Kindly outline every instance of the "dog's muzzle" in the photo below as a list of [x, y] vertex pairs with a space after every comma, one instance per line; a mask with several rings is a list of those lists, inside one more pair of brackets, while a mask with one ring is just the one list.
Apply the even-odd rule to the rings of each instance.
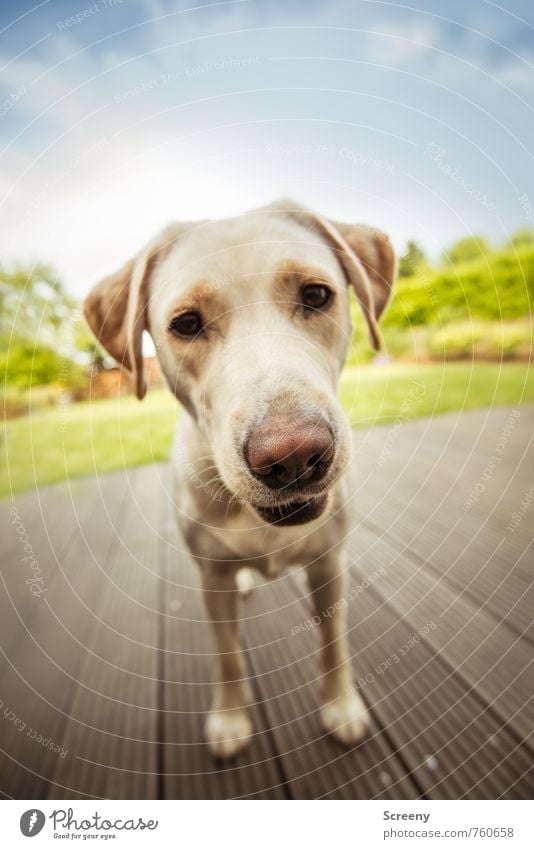
[[247, 439], [244, 452], [250, 473], [268, 489], [283, 498], [285, 503], [262, 506], [253, 505], [264, 521], [281, 526], [303, 524], [319, 517], [325, 508], [327, 499], [324, 493], [311, 497], [309, 491], [326, 476], [335, 454], [335, 445], [332, 432], [323, 418], [295, 417], [277, 415], [267, 417], [251, 430]]
[[271, 524], [279, 526], [292, 526], [304, 524], [319, 518], [324, 511], [327, 503], [327, 494], [323, 494], [315, 498], [300, 502], [294, 502], [271, 507], [266, 507], [253, 505], [255, 509], [263, 520]]

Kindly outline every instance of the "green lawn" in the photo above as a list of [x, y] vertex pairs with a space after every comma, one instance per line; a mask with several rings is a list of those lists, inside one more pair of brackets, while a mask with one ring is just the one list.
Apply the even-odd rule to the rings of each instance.
[[[39, 413], [26, 418], [10, 420], [4, 428], [0, 466], [0, 495], [25, 491], [36, 485], [167, 459], [179, 407], [176, 401], [164, 389], [150, 393], [142, 404], [132, 397], [114, 400], [83, 403]], [[408, 420], [456, 410], [499, 405], [516, 406], [521, 403], [534, 402], [534, 377], [524, 364], [459, 364], [443, 365], [396, 364], [387, 366], [350, 367], [345, 370], [341, 386], [341, 399], [353, 426], [359, 428], [389, 423], [397, 419]]]

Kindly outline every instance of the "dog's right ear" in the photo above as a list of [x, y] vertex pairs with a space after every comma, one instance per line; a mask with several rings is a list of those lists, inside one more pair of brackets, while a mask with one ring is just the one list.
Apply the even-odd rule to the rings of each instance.
[[83, 311], [86, 320], [97, 341], [117, 362], [131, 373], [137, 398], [142, 399], [147, 391], [143, 372], [142, 339], [143, 331], [148, 328], [148, 294], [150, 277], [157, 263], [171, 246], [177, 231], [171, 226], [116, 272], [106, 277], [96, 285], [85, 299]]
[[345, 275], [347, 282], [351, 284], [355, 292], [368, 328], [370, 340], [376, 350], [380, 349], [380, 339], [372, 287], [367, 273], [359, 257], [355, 254], [334, 223], [287, 199], [283, 199], [272, 204], [266, 208], [293, 219], [305, 227], [321, 236], [334, 252]]

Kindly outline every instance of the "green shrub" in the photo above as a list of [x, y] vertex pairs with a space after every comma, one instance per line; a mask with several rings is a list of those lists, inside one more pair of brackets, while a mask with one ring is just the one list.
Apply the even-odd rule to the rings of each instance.
[[353, 326], [353, 333], [347, 356], [347, 364], [354, 365], [362, 365], [372, 360], [376, 353], [372, 347], [369, 340], [368, 330], [359, 306], [355, 298], [351, 296], [350, 303], [351, 319]]
[[438, 330], [431, 330], [427, 337], [427, 350], [430, 357], [437, 360], [471, 359], [487, 359], [494, 360], [513, 359], [528, 353], [532, 343], [532, 325], [528, 322], [492, 323], [476, 321], [452, 324]]
[[383, 329], [383, 342], [384, 352], [392, 359], [411, 357], [414, 355], [417, 349], [417, 333], [410, 329], [405, 329], [394, 327], [387, 327]]
[[474, 358], [475, 345], [482, 338], [483, 330], [479, 324], [467, 323], [455, 324], [429, 334], [427, 340], [427, 348], [429, 356], [433, 359], [445, 360]]
[[534, 308], [534, 246], [528, 244], [516, 251], [511, 249], [487, 255], [483, 258], [460, 264], [453, 269], [427, 270], [413, 276], [399, 279], [392, 302], [384, 318], [384, 327], [409, 327], [415, 325], [441, 324], [471, 318], [487, 320], [504, 320], [517, 318], [528, 315]]
[[514, 359], [527, 352], [532, 342], [532, 327], [526, 324], [497, 324], [489, 327], [479, 346], [479, 352], [481, 357], [485, 356], [489, 359]]
[[67, 387], [56, 384], [47, 384], [26, 388], [11, 386], [4, 387], [0, 393], [0, 417], [8, 419], [28, 415], [34, 416], [40, 413], [46, 412], [62, 406], [68, 406], [74, 401], [78, 400], [76, 390], [72, 391]]
[[469, 262], [473, 260], [478, 260], [486, 256], [490, 253], [490, 248], [485, 237], [473, 235], [462, 238], [444, 252], [443, 258], [446, 265], [450, 265], [457, 266], [465, 262]]
[[69, 388], [77, 386], [84, 378], [84, 372], [82, 368], [70, 360], [63, 357], [50, 348], [27, 341], [17, 341], [9, 346], [4, 354], [0, 354], [0, 383], [25, 388], [37, 385], [56, 383]]

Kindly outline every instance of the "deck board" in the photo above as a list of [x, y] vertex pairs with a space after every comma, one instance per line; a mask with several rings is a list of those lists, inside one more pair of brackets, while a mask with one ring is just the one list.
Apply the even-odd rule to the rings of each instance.
[[[73, 789], [88, 796], [103, 796], [107, 798], [134, 798], [153, 797], [157, 794], [158, 772], [158, 636], [159, 620], [157, 558], [159, 506], [152, 490], [154, 474], [152, 469], [136, 473], [129, 488], [127, 521], [117, 527], [117, 543], [103, 565], [99, 579], [102, 589], [91, 610], [91, 625], [80, 662], [78, 681], [64, 735], [64, 745], [73, 756], [56, 761], [51, 795], [58, 797], [58, 785], [65, 789], [60, 794], [68, 799]], [[97, 531], [92, 523], [86, 528], [86, 537], [92, 539]]]
[[[5, 721], [2, 729], [5, 757], [13, 759], [20, 765], [17, 769], [9, 769], [6, 762], [2, 769], [3, 785], [9, 794], [18, 798], [44, 797], [47, 791], [47, 782], [56, 766], [59, 755], [26, 736], [30, 727], [45, 740], [50, 739], [56, 745], [62, 744], [66, 723], [78, 681], [81, 658], [89, 635], [93, 617], [92, 612], [101, 590], [100, 563], [105, 563], [116, 545], [122, 504], [127, 494], [121, 477], [111, 476], [103, 480], [99, 496], [92, 503], [92, 508], [85, 516], [97, 531], [90, 538], [90, 545], [78, 526], [74, 534], [70, 533], [69, 522], [76, 527], [81, 516], [76, 504], [63, 516], [70, 542], [54, 573], [47, 576], [47, 592], [40, 598], [32, 598], [28, 592], [19, 604], [6, 599], [2, 606], [2, 618], [8, 617], [21, 634], [9, 656], [2, 645], [5, 659], [0, 685], [4, 702], [27, 728], [16, 737], [6, 732]], [[19, 563], [10, 559], [2, 571], [6, 587], [17, 582]], [[32, 529], [28, 528], [29, 536], [33, 539]]]
[[[195, 567], [185, 550], [174, 521], [169, 468], [160, 464], [44, 488], [13, 500], [38, 560], [46, 592], [34, 599], [25, 580], [29, 574], [9, 509], [1, 514], [0, 653], [0, 793], [12, 798], [438, 798], [531, 798], [534, 790], [533, 536], [534, 503], [524, 511], [519, 527], [510, 529], [511, 517], [533, 483], [534, 407], [452, 414], [425, 421], [387, 425], [354, 434], [360, 482], [354, 496], [357, 512], [349, 549], [349, 636], [355, 680], [372, 713], [369, 738], [349, 752], [321, 733], [317, 713], [319, 635], [313, 625], [295, 634], [293, 627], [310, 619], [311, 609], [303, 568], [269, 583], [259, 583], [243, 608], [246, 659], [253, 693], [254, 738], [249, 749], [227, 765], [212, 760], [202, 739], [214, 672], [213, 643]], [[64, 758], [26, 735], [28, 728], [64, 748]], [[430, 622], [436, 625], [405, 652], [410, 637]]]
[[348, 752], [321, 732], [317, 714], [317, 693], [319, 686], [319, 643], [314, 630], [292, 635], [292, 628], [310, 618], [310, 612], [286, 578], [257, 588], [247, 604], [246, 632], [248, 649], [265, 710], [268, 716], [293, 798], [308, 798], [316, 796], [334, 798], [416, 798], [420, 790], [406, 774], [404, 767], [375, 722], [365, 743]]
[[504, 718], [512, 711], [515, 717], [514, 722], [521, 736], [526, 737], [532, 730], [532, 713], [528, 701], [532, 693], [532, 671], [534, 660], [531, 646], [522, 640], [503, 622], [462, 595], [452, 590], [422, 564], [414, 564], [405, 553], [399, 554], [391, 543], [361, 527], [358, 536], [358, 544], [365, 547], [365, 569], [386, 567], [386, 573], [376, 585], [384, 600], [417, 627], [434, 621], [437, 627], [429, 632], [427, 640], [451, 664], [470, 686], [475, 687]]

